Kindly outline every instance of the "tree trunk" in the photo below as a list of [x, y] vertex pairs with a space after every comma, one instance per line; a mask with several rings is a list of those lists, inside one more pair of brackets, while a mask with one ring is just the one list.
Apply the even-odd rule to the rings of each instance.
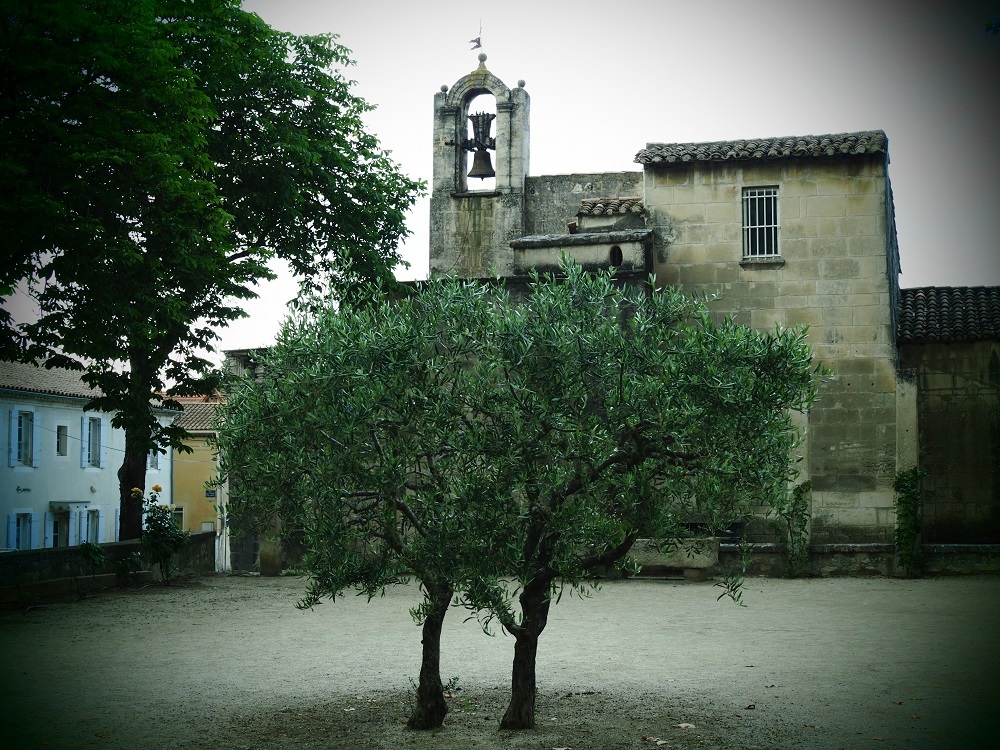
[[535, 724], [536, 678], [535, 674], [538, 639], [546, 624], [551, 601], [548, 595], [549, 581], [544, 583], [532, 582], [527, 585], [519, 598], [522, 612], [522, 624], [512, 632], [515, 637], [514, 659], [512, 669], [512, 685], [510, 702], [501, 722], [500, 729], [533, 729]]
[[[138, 446], [127, 431], [124, 461], [118, 471], [120, 498], [119, 540], [139, 539], [142, 530], [143, 496], [145, 492], [146, 464], [146, 451]], [[138, 497], [133, 497], [132, 488], [139, 488], [143, 494]]]
[[440, 639], [443, 622], [453, 595], [453, 588], [447, 584], [425, 584], [426, 597], [431, 606], [422, 626], [422, 658], [416, 704], [407, 723], [411, 729], [433, 729], [441, 726], [448, 711], [440, 673]]

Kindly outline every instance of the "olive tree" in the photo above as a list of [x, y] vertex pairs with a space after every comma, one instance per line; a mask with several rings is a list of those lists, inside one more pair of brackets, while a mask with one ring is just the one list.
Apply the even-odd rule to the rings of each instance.
[[486, 426], [492, 444], [508, 446], [496, 473], [503, 482], [487, 492], [494, 502], [473, 507], [471, 544], [481, 545], [483, 539], [503, 539], [490, 549], [498, 576], [466, 586], [465, 601], [489, 620], [495, 618], [515, 640], [511, 699], [500, 726], [513, 729], [534, 727], [535, 665], [539, 637], [545, 628], [551, 603], [564, 586], [584, 587], [595, 568], [623, 563], [641, 528], [668, 542], [685, 538], [693, 521], [712, 534], [753, 513], [758, 507], [783, 498], [795, 473], [793, 453], [798, 437], [789, 412], [807, 409], [815, 396], [814, 375], [804, 330], [755, 331], [728, 320], [714, 322], [703, 301], [670, 289], [623, 287], [606, 275], [592, 275], [570, 265], [562, 279], [537, 279], [521, 304], [504, 306], [482, 336], [478, 357], [494, 361], [502, 374], [477, 406], [476, 423]]
[[288, 325], [267, 360], [264, 380], [240, 382], [232, 392], [220, 440], [237, 507], [262, 520], [277, 514], [285, 528], [302, 529], [311, 584], [305, 605], [354, 585], [370, 594], [409, 574], [421, 580], [426, 600], [413, 613], [423, 620], [423, 662], [414, 725], [433, 725], [445, 716], [437, 665], [441, 621], [452, 596], [514, 637], [511, 701], [500, 726], [513, 729], [534, 727], [536, 653], [552, 602], [564, 586], [584, 587], [595, 568], [623, 562], [642, 528], [668, 540], [682, 539], [695, 519], [708, 529], [721, 528], [784, 494], [794, 473], [793, 452], [797, 437], [789, 411], [807, 409], [815, 395], [811, 359], [803, 330], [754, 331], [728, 321], [714, 322], [701, 300], [653, 284], [632, 287], [568, 264], [559, 275], [535, 277], [516, 301], [500, 282], [488, 287], [450, 279], [428, 282], [403, 301], [387, 299], [362, 309], [317, 309]]
[[303, 563], [312, 580], [301, 606], [310, 607], [351, 587], [373, 596], [387, 585], [413, 576], [421, 583], [425, 598], [411, 613], [422, 626], [423, 653], [412, 728], [440, 727], [447, 711], [439, 669], [441, 627], [456, 587], [471, 576], [484, 576], [483, 559], [472, 551], [462, 516], [487, 488], [493, 488], [491, 447], [482, 440], [480, 426], [470, 419], [481, 393], [474, 389], [477, 338], [472, 333], [485, 328], [485, 290], [469, 284], [436, 285], [412, 297], [340, 312], [332, 306], [289, 321], [265, 359], [263, 380], [244, 379], [230, 388], [218, 437], [224, 474], [230, 478], [232, 516], [254, 522], [262, 532], [277, 519], [283, 532], [300, 533], [306, 551]]

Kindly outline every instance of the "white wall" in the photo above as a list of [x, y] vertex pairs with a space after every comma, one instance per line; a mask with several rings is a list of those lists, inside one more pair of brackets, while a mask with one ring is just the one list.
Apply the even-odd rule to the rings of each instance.
[[[99, 542], [116, 541], [119, 494], [117, 472], [124, 456], [125, 436], [123, 430], [110, 428], [111, 413], [82, 411], [87, 399], [50, 397], [33, 393], [0, 393], [0, 543], [0, 549], [15, 547], [19, 513], [23, 514], [22, 531], [29, 532], [31, 549], [53, 546], [53, 511], [63, 509], [59, 546], [85, 541], [89, 511], [97, 511]], [[31, 465], [20, 465], [16, 457], [17, 411], [34, 411], [34, 444]], [[161, 501], [171, 502], [171, 456], [169, 452], [159, 456], [159, 469], [147, 471], [146, 490], [154, 484], [162, 485]], [[99, 467], [91, 466], [87, 452], [87, 426], [91, 418], [101, 419], [102, 436]], [[66, 455], [57, 455], [58, 426], [66, 427]], [[167, 424], [174, 417], [164, 414], [160, 421]]]

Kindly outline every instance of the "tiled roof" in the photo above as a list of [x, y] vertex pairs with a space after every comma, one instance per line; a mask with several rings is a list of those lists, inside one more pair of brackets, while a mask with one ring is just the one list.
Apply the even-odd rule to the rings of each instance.
[[0, 388], [33, 393], [61, 396], [76, 397], [92, 399], [102, 395], [101, 390], [92, 388], [81, 380], [82, 372], [56, 368], [48, 369], [30, 364], [5, 361], [0, 361]]
[[605, 215], [628, 214], [641, 214], [644, 208], [641, 198], [637, 197], [613, 198], [603, 198], [583, 199], [579, 215]]
[[1000, 287], [922, 287], [900, 290], [898, 317], [898, 343], [949, 342], [1000, 339]]
[[640, 164], [762, 159], [789, 157], [802, 157], [847, 154], [888, 153], [888, 138], [883, 130], [828, 134], [696, 143], [650, 143], [636, 155], [634, 161]]
[[174, 423], [190, 432], [197, 432], [212, 431], [216, 408], [220, 405], [220, 401], [212, 402], [190, 403], [184, 404], [184, 413]]

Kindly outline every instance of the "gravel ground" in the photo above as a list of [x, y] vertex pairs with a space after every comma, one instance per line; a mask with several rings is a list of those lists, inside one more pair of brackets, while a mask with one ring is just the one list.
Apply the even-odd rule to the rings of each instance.
[[444, 729], [418, 733], [404, 727], [419, 662], [419, 632], [406, 611], [420, 599], [416, 586], [400, 586], [371, 602], [352, 596], [302, 612], [292, 606], [305, 588], [301, 578], [226, 577], [197, 578], [175, 587], [105, 592], [84, 600], [47, 602], [45, 608], [0, 610], [3, 670], [0, 688], [0, 748], [223, 748], [230, 750], [312, 748], [512, 748], [592, 750], [635, 748], [1000, 748], [1000, 578], [748, 580], [742, 609], [723, 599], [711, 582], [641, 580], [609, 582], [588, 599], [566, 595], [554, 606], [538, 656], [538, 730], [502, 733], [496, 728], [506, 702], [513, 640], [500, 634], [488, 638], [463, 610], [449, 612], [443, 635], [442, 677], [456, 679]]

